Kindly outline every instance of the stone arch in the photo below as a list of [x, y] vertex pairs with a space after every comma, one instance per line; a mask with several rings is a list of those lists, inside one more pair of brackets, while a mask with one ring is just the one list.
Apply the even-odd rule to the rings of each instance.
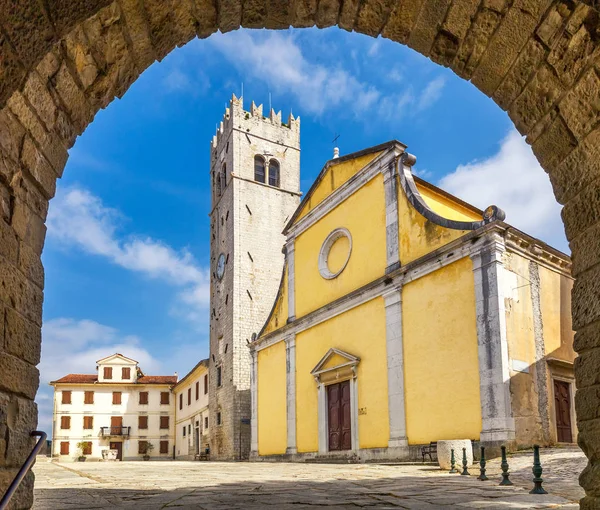
[[[579, 441], [590, 461], [580, 480], [587, 493], [581, 508], [600, 508], [600, 305], [599, 294], [600, 258], [600, 112], [599, 23], [595, 0], [301, 0], [286, 2], [267, 0], [68, 0], [20, 0], [0, 4], [0, 262], [0, 458], [0, 489], [4, 489], [33, 446], [28, 433], [35, 428], [37, 411], [33, 401], [37, 388], [44, 275], [40, 257], [44, 242], [47, 208], [67, 159], [67, 151], [100, 109], [121, 95], [149, 65], [195, 37], [206, 37], [218, 30], [229, 31], [239, 27], [280, 29], [289, 27], [334, 26], [374, 36], [379, 35], [407, 45], [468, 80], [506, 110], [550, 176], [556, 198], [564, 206], [563, 219], [573, 254], [573, 274], [577, 279], [573, 293], [573, 327], [577, 330], [575, 346], [580, 355], [576, 363]], [[29, 474], [16, 499], [16, 508], [31, 505], [33, 476]]]

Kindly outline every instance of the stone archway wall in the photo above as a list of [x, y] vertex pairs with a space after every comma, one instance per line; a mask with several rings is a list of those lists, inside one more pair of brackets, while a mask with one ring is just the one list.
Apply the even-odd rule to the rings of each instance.
[[[122, 95], [148, 65], [195, 37], [206, 37], [217, 30], [228, 31], [239, 27], [270, 28], [335, 26], [375, 36], [379, 34], [411, 47], [467, 79], [509, 113], [519, 131], [524, 134], [551, 179], [557, 200], [564, 205], [563, 219], [573, 253], [573, 272], [577, 279], [572, 300], [578, 359], [576, 363], [579, 441], [590, 461], [580, 480], [587, 492], [581, 508], [600, 509], [600, 222], [600, 108], [599, 19], [594, 0], [585, 3], [567, 0], [232, 0], [0, 0], [0, 492], [5, 489], [34, 444], [27, 434], [36, 427], [37, 410], [33, 401], [39, 382], [38, 370], [44, 277], [40, 256], [44, 243], [47, 208], [67, 159], [67, 151], [100, 109]], [[15, 508], [28, 508], [32, 502], [33, 475], [29, 474], [15, 500]]]

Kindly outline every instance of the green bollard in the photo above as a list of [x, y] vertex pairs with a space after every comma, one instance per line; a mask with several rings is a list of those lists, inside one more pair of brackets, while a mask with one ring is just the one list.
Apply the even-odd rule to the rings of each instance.
[[509, 467], [506, 456], [506, 446], [501, 446], [502, 456], [501, 466], [502, 472], [502, 480], [499, 485], [502, 486], [512, 486], [513, 484], [509, 479], [509, 470], [508, 472]]
[[542, 486], [543, 480], [541, 477], [542, 473], [542, 467], [540, 462], [539, 449], [539, 445], [534, 445], [534, 461], [532, 471], [534, 475], [533, 481], [534, 483], [534, 488], [530, 492], [530, 494], [547, 494], [547, 491], [544, 490]]
[[455, 467], [455, 460], [454, 449], [451, 449], [451, 470], [448, 472], [451, 474], [458, 473], [458, 471]]
[[466, 448], [463, 448], [463, 462], [462, 460], [463, 467], [463, 471], [459, 474], [468, 476], [470, 474], [467, 469], [467, 463]]
[[481, 447], [480, 471], [480, 474], [477, 479], [481, 481], [485, 481], [489, 479], [488, 478], [485, 473], [486, 473], [486, 465], [485, 452], [485, 448]]

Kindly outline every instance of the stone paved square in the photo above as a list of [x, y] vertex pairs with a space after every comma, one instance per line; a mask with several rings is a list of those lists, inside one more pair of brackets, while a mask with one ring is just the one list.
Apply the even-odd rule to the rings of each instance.
[[57, 464], [42, 456], [35, 465], [36, 482], [34, 510], [127, 508], [146, 509], [176, 508], [181, 509], [303, 509], [319, 507], [392, 509], [397, 508], [417, 509], [468, 508], [504, 509], [509, 508], [578, 508], [578, 500], [585, 494], [576, 481], [587, 460], [577, 447], [542, 450], [543, 482], [548, 495], [530, 495], [532, 452], [520, 452], [509, 458], [513, 487], [499, 487], [500, 473], [499, 458], [488, 462], [488, 482], [476, 480], [479, 470], [474, 464], [470, 469], [471, 476], [449, 475], [433, 465], [244, 463], [166, 461], [162, 462], [81, 463]]

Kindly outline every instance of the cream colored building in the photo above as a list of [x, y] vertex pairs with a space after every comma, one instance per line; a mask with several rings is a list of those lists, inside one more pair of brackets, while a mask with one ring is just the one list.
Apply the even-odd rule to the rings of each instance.
[[195, 456], [205, 451], [209, 443], [209, 429], [210, 425], [209, 414], [209, 373], [208, 369], [209, 359], [203, 359], [173, 388], [175, 403], [176, 442], [175, 457], [179, 460], [194, 460]]
[[[54, 388], [54, 413], [52, 455], [60, 461], [75, 461], [82, 455], [91, 460], [102, 459], [103, 450], [116, 450], [119, 460], [142, 460], [145, 451], [153, 459], [172, 459], [174, 452], [175, 429], [174, 418], [175, 403], [172, 389], [177, 382], [177, 376], [152, 376], [144, 374], [136, 361], [117, 353], [97, 361], [96, 374], [70, 374], [50, 383]], [[153, 449], [147, 452], [147, 444], [152, 444]], [[83, 443], [83, 450], [77, 447], [78, 443]]]

